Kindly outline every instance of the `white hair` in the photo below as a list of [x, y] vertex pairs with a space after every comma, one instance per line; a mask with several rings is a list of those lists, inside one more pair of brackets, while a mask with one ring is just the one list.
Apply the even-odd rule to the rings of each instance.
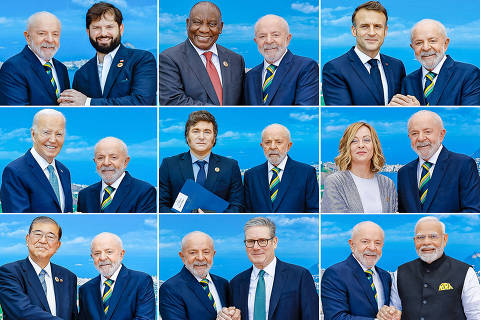
[[286, 34], [289, 34], [289, 26], [286, 20], [282, 17], [277, 15], [272, 14], [268, 14], [264, 16], [263, 16], [257, 20], [257, 21], [254, 26], [254, 32], [256, 35], [258, 27], [258, 26], [262, 19], [267, 18], [277, 18], [281, 23], [286, 32]]
[[207, 237], [211, 243], [212, 244], [212, 248], [214, 248], [214, 241], [212, 237], [205, 233], [200, 231], [192, 231], [183, 237], [181, 241], [181, 250], [183, 251], [187, 241], [188, 241], [190, 237], [197, 235], [202, 235]]
[[444, 128], [443, 122], [440, 116], [436, 113], [429, 110], [420, 110], [412, 115], [409, 119], [407, 123], [407, 130], [409, 130], [412, 119], [418, 115], [430, 115], [437, 123], [440, 127], [442, 131]]
[[413, 39], [413, 34], [416, 27], [418, 27], [419, 24], [427, 23], [427, 22], [436, 24], [439, 30], [444, 38], [447, 38], [447, 34], [445, 26], [440, 22], [436, 20], [430, 19], [423, 19], [419, 21], [411, 28], [410, 36], [411, 42]]
[[123, 250], [123, 243], [120, 237], [117, 235], [113, 233], [107, 232], [102, 232], [94, 237], [91, 242], [90, 248], [93, 250], [93, 244], [95, 240], [101, 237], [109, 236], [110, 237], [120, 246], [121, 250]]
[[32, 129], [36, 134], [38, 127], [38, 122], [40, 117], [43, 116], [52, 116], [59, 117], [63, 118], [64, 123], [66, 126], [66, 119], [64, 115], [60, 112], [56, 110], [52, 109], [42, 109], [35, 114], [33, 120]]
[[284, 130], [286, 135], [287, 135], [289, 141], [291, 141], [291, 136], [290, 132], [287, 127], [284, 126], [280, 124], [276, 123], [272, 124], [271, 124], [264, 128], [261, 133], [261, 139], [263, 140], [264, 135], [266, 131], [267, 130], [271, 128], [280, 128]]
[[120, 145], [121, 151], [124, 152], [125, 155], [128, 156], [128, 150], [127, 146], [122, 140], [115, 137], [110, 137], [112, 136], [103, 138], [97, 142], [94, 148], [94, 153], [96, 153], [98, 146], [103, 142], [109, 141], [110, 140], [116, 142]]
[[37, 21], [41, 16], [48, 16], [52, 17], [57, 20], [58, 23], [61, 27], [61, 23], [59, 19], [53, 14], [49, 12], [45, 11], [39, 11], [41, 12], [37, 12], [31, 15], [27, 20], [26, 30], [29, 31], [32, 27]]
[[383, 229], [377, 224], [371, 221], [363, 221], [359, 223], [358, 223], [354, 226], [352, 230], [351, 239], [355, 238], [358, 233], [360, 232], [360, 228], [366, 225], [373, 225], [377, 227], [381, 230], [383, 239], [385, 239], [385, 234]]
[[427, 217], [422, 217], [422, 218], [418, 220], [415, 226], [415, 234], [417, 229], [417, 228], [420, 223], [427, 221], [431, 221], [439, 223], [441, 225], [442, 233], [445, 234], [446, 232], [445, 224], [438, 219], [437, 217], [433, 216], [425, 216]]

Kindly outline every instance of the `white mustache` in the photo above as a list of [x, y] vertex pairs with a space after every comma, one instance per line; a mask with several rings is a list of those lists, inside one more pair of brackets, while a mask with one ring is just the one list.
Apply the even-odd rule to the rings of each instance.
[[193, 266], [207, 266], [207, 262], [195, 262], [194, 261]]
[[366, 254], [367, 255], [372, 255], [376, 257], [377, 257], [377, 253], [373, 251], [367, 250], [365, 250], [364, 255]]
[[44, 41], [41, 45], [42, 48], [52, 48], [56, 49], [56, 46], [54, 44], [50, 44], [45, 42]]
[[432, 49], [430, 49], [430, 50], [426, 52], [423, 52], [419, 55], [422, 57], [433, 55], [438, 56], [438, 53], [436, 52]]
[[269, 49], [277, 49], [278, 47], [278, 45], [274, 44], [264, 44], [264, 50]]
[[430, 145], [430, 143], [428, 142], [418, 142], [417, 144], [416, 142], [416, 147], [422, 147]]

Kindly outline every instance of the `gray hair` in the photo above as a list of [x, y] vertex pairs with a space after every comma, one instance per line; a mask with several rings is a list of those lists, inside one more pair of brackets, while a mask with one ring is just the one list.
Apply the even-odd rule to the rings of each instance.
[[439, 223], [441, 225], [442, 233], [445, 234], [446, 232], [445, 224], [438, 219], [437, 217], [433, 216], [425, 216], [427, 217], [423, 217], [418, 220], [415, 226], [415, 234], [417, 229], [417, 228], [420, 223], [427, 221], [431, 221]]
[[53, 14], [49, 12], [45, 11], [41, 11], [33, 14], [27, 19], [27, 23], [26, 28], [27, 31], [31, 29], [31, 28], [37, 21], [41, 16], [49, 16], [55, 18], [61, 27], [61, 23], [59, 19]]
[[276, 123], [272, 124], [271, 124], [264, 128], [261, 133], [261, 138], [263, 141], [264, 134], [266, 130], [271, 128], [276, 127], [280, 128], [284, 130], [287, 136], [289, 141], [291, 141], [291, 136], [290, 132], [287, 127], [284, 126], [280, 124]]
[[352, 239], [360, 232], [360, 228], [366, 225], [373, 225], [379, 228], [382, 232], [383, 237], [385, 240], [385, 233], [383, 229], [377, 224], [371, 221], [363, 221], [359, 223], [358, 223], [353, 227], [351, 235], [351, 239]]
[[258, 33], [257, 32], [258, 26], [262, 19], [267, 18], [275, 18], [279, 19], [285, 30], [288, 35], [289, 33], [289, 26], [287, 22], [283, 17], [276, 15], [272, 14], [268, 14], [268, 15], [263, 16], [257, 20], [257, 21], [254, 26], [254, 34]]
[[445, 26], [440, 22], [436, 20], [430, 19], [423, 19], [419, 21], [411, 28], [410, 35], [410, 39], [412, 42], [413, 38], [413, 33], [416, 27], [420, 24], [422, 24], [428, 22], [436, 24], [440, 31], [444, 37], [445, 38], [447, 38], [447, 34]]
[[212, 244], [212, 248], [214, 248], [214, 242], [213, 238], [209, 235], [201, 231], [192, 231], [184, 236], [181, 241], [181, 248], [182, 252], [184, 248], [186, 244], [186, 243], [189, 239], [191, 237], [195, 235], [202, 235], [207, 237], [211, 243]]
[[412, 115], [409, 119], [407, 123], [407, 131], [409, 131], [410, 126], [412, 119], [418, 115], [430, 115], [437, 123], [440, 127], [441, 129], [445, 129], [444, 128], [443, 122], [440, 116], [436, 113], [432, 111], [428, 110], [420, 110]]
[[66, 125], [66, 119], [64, 115], [59, 111], [52, 109], [42, 109], [35, 114], [33, 120], [32, 129], [36, 134], [38, 127], [38, 122], [40, 117], [43, 116], [51, 116], [62, 117], [65, 125]]
[[102, 232], [94, 237], [91, 242], [90, 247], [92, 251], [93, 247], [93, 244], [96, 239], [102, 237], [108, 236], [112, 238], [120, 247], [123, 251], [123, 243], [120, 237], [117, 235], [113, 233], [107, 232]]
[[271, 220], [269, 218], [263, 217], [256, 217], [247, 221], [244, 226], [244, 234], [249, 228], [256, 227], [268, 227], [270, 232], [270, 237], [275, 237], [276, 227], [275, 223]]
[[94, 153], [96, 153], [98, 146], [101, 143], [110, 140], [117, 142], [119, 144], [122, 151], [127, 157], [128, 155], [128, 150], [127, 146], [122, 140], [115, 137], [110, 137], [112, 136], [103, 138], [96, 143], [94, 149]]

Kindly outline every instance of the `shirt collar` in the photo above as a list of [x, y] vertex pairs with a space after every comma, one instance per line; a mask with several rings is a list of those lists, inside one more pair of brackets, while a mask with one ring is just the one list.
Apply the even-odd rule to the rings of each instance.
[[[286, 164], [288, 157], [288, 155], [285, 156], [285, 157], [276, 167], [284, 171], [285, 169]], [[268, 169], [269, 173], [273, 168], [275, 166], [272, 164], [268, 161], [267, 160], [268, 165]]]
[[[112, 62], [114, 58], [120, 47], [120, 46], [119, 44], [116, 48], [107, 54], [105, 55], [104, 60], [105, 58], [105, 57], [109, 56], [111, 59]], [[98, 53], [97, 56], [97, 65], [103, 64], [104, 63], [100, 63], [98, 57]]]
[[[276, 264], [277, 260], [275, 256], [274, 259], [263, 269], [265, 273], [269, 275], [270, 276], [274, 277], [275, 273]], [[261, 269], [258, 269], [254, 264], [253, 267], [252, 273], [255, 279], [258, 278], [258, 275]]]
[[[117, 269], [112, 275], [109, 279], [113, 280], [115, 282], [122, 267], [122, 264], [120, 264], [120, 265]], [[101, 276], [101, 284], [104, 284], [107, 279], [107, 278], [102, 275]]]
[[209, 51], [213, 53], [214, 55], [218, 56], [218, 52], [217, 50], [216, 43], [214, 43], [210, 49], [206, 50], [201, 49], [195, 46], [191, 40], [189, 39], [190, 42], [200, 57], [201, 56], [206, 52], [210, 52]]
[[276, 61], [272, 63], [267, 62], [264, 58], [264, 65], [263, 70], [264, 70], [269, 66], [273, 64], [274, 65], [277, 67], [279, 66], [282, 60], [286, 53], [287, 53], [288, 49], [286, 47], [285, 51], [280, 58]]
[[424, 79], [427, 73], [432, 72], [433, 72], [438, 75], [439, 74], [442, 67], [446, 59], [446, 55], [445, 54], [443, 58], [432, 71], [428, 71], [423, 65], [422, 68], [422, 79]]
[[[441, 144], [437, 151], [433, 154], [431, 158], [427, 160], [429, 162], [435, 165], [438, 159], [438, 157], [440, 153], [443, 148], [443, 144], [442, 146]], [[419, 158], [419, 162], [420, 168], [426, 160], [423, 160], [420, 156]]]
[[50, 165], [52, 165], [56, 171], [55, 159], [54, 158], [51, 164], [46, 161], [35, 149], [33, 146], [30, 150], [30, 151], [32, 155], [39, 165], [41, 167], [42, 171], [46, 170], [46, 168]]
[[[118, 189], [119, 186], [123, 179], [125, 175], [125, 172], [123, 172], [121, 176], [114, 182], [110, 185], [112, 187], [116, 189], [114, 190]], [[102, 179], [102, 190], [104, 190], [107, 186], [107, 185]]]
[[[193, 154], [191, 150], [189, 151], [191, 156], [192, 162], [193, 165], [197, 160], [201, 160], [199, 159]], [[211, 154], [211, 151], [206, 157], [202, 159], [202, 160], [206, 161], [207, 165], [209, 163], [209, 159]]]
[[[34, 269], [37, 275], [37, 277], [40, 273], [42, 269], [40, 266], [35, 262], [33, 260], [29, 255], [28, 258]], [[43, 270], [51, 277], [49, 278], [53, 278], [52, 275], [51, 268], [51, 264], [49, 261], [45, 268], [43, 268]]]
[[[357, 55], [363, 64], [369, 63], [367, 62], [372, 59], [372, 58], [366, 54], [359, 50], [357, 46], [355, 46], [354, 50]], [[381, 63], [380, 52], [378, 52], [376, 56], [373, 59], [376, 59], [380, 61]]]

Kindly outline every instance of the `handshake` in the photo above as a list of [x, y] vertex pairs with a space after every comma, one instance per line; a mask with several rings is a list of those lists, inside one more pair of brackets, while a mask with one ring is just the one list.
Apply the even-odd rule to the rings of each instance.
[[217, 315], [217, 316], [216, 320], [239, 320], [241, 319], [241, 315], [240, 310], [232, 306], [227, 308], [225, 306]]
[[[384, 305], [379, 311], [376, 317], [379, 320], [400, 320], [401, 318], [401, 311], [392, 306], [390, 306]], [[217, 319], [219, 319], [218, 316]], [[222, 319], [224, 318], [219, 318]]]

